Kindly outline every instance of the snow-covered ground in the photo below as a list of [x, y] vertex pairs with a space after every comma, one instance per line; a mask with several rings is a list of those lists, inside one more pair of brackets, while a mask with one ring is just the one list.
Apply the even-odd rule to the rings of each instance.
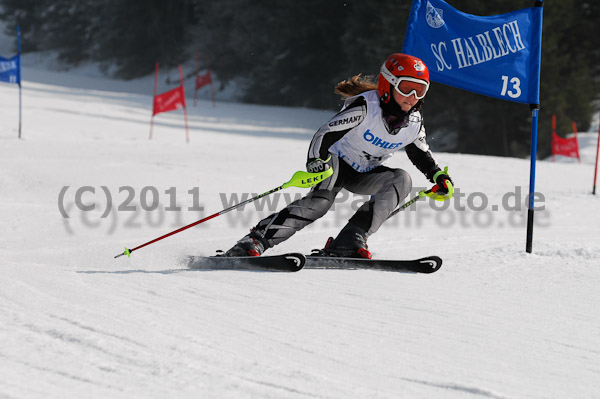
[[[459, 193], [444, 212], [423, 201], [395, 217], [370, 239], [370, 249], [380, 258], [409, 258], [435, 254], [444, 258], [442, 270], [429, 276], [364, 270], [303, 270], [294, 274], [244, 271], [188, 270], [180, 261], [186, 254], [213, 254], [216, 249], [227, 249], [257, 221], [304, 191], [295, 188], [215, 219], [135, 252], [131, 258], [112, 256], [229, 206], [234, 199], [275, 188], [304, 166], [306, 150], [313, 132], [333, 113], [329, 111], [271, 107], [204, 101], [189, 107], [190, 143], [186, 145], [182, 111], [156, 116], [153, 141], [148, 140], [153, 77], [146, 79], [146, 94], [125, 84], [96, 77], [83, 79], [29, 67], [23, 71], [23, 140], [17, 140], [17, 86], [0, 85], [0, 398], [596, 398], [600, 396], [600, 195], [591, 195], [597, 132], [581, 133], [583, 163], [538, 161], [536, 189], [544, 196], [537, 213], [532, 255], [525, 253], [525, 197], [528, 191], [529, 161], [518, 159], [443, 153], [435, 154], [441, 165], [448, 165]], [[305, 251], [322, 246], [344, 223], [362, 197], [347, 194], [331, 213], [270, 252]], [[416, 188], [430, 185], [401, 152], [390, 163], [409, 170]]]

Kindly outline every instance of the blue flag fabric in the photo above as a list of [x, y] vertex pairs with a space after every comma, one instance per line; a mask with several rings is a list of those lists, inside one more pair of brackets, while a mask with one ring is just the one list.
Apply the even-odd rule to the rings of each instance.
[[429, 68], [431, 80], [451, 86], [489, 96], [511, 101], [530, 104], [539, 104], [540, 69], [542, 26], [542, 7], [528, 8], [501, 15], [489, 16], [477, 16], [464, 13], [452, 7], [442, 0], [413, 0], [402, 52], [422, 59]]
[[20, 54], [10, 58], [5, 58], [0, 55], [0, 82], [6, 82], [20, 84], [21, 82]]

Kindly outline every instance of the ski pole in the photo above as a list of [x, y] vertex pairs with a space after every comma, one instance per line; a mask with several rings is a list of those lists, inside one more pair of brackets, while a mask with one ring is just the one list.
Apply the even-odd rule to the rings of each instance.
[[440, 187], [436, 184], [430, 190], [422, 190], [413, 198], [402, 205], [391, 213], [388, 217], [388, 219], [405, 209], [422, 198], [426, 196], [433, 199], [437, 201], [444, 201], [452, 198], [454, 193], [454, 189], [452, 183], [448, 180], [446, 180], [446, 184], [448, 188], [448, 194], [444, 195], [436, 194]]
[[125, 248], [124, 252], [115, 256], [114, 259], [124, 255], [130, 256], [132, 252], [168, 237], [209, 220], [264, 197], [281, 190], [290, 187], [309, 188], [320, 183], [330, 177], [333, 173], [333, 169], [329, 168], [323, 172], [313, 173], [302, 171], [297, 171], [289, 181], [278, 187], [261, 194], [216, 213], [190, 224], [185, 226], [131, 249]]

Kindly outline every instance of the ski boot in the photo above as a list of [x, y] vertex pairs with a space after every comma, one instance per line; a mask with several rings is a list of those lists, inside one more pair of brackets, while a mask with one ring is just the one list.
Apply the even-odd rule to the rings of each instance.
[[367, 243], [368, 233], [358, 226], [349, 223], [343, 228], [335, 239], [330, 237], [324, 249], [321, 251], [323, 256], [363, 258], [371, 259], [372, 255], [368, 249]]
[[237, 242], [236, 244], [222, 255], [220, 256], [228, 257], [249, 256], [253, 256], [257, 257], [261, 255], [267, 248], [259, 237], [255, 236], [251, 233], [250, 233]]

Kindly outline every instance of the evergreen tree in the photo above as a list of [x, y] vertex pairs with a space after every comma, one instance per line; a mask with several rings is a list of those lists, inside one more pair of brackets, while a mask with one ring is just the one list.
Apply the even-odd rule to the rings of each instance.
[[166, 66], [174, 66], [189, 59], [186, 49], [189, 43], [187, 31], [189, 27], [195, 20], [191, 1], [181, 0], [105, 0], [104, 11], [100, 17], [103, 21], [98, 30], [93, 35], [97, 51], [93, 55], [92, 59], [104, 62], [105, 66], [116, 67], [116, 76], [128, 79], [145, 75], [152, 71], [157, 61]]

